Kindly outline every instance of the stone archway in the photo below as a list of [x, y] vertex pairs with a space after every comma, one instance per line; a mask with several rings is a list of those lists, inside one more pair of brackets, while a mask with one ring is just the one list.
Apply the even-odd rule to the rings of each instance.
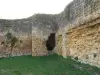
[[51, 33], [49, 37], [48, 38], [47, 43], [46, 41], [46, 46], [48, 51], [52, 51], [54, 49], [55, 45], [55, 33]]

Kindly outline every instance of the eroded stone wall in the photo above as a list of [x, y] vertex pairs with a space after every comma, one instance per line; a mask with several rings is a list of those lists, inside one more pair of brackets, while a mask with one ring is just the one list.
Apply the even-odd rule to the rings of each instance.
[[[61, 55], [66, 58], [67, 56], [71, 56], [78, 59], [81, 62], [88, 63], [92, 65], [94, 65], [98, 67], [99, 66], [100, 68], [100, 41], [99, 43], [100, 39], [100, 0], [73, 0], [75, 1], [71, 2], [59, 16], [62, 16], [61, 19], [57, 19], [58, 22], [59, 20], [58, 24], [60, 24], [58, 32], [56, 34], [57, 47], [55, 51], [56, 53]], [[63, 36], [62, 37], [61, 41], [57, 40], [58, 38], [59, 40], [59, 35]]]
[[[46, 41], [47, 41], [50, 34], [52, 33], [56, 33], [56, 47], [54, 48], [54, 52], [66, 58], [67, 56], [71, 56], [78, 59], [78, 60], [82, 62], [92, 64], [90, 65], [100, 66], [100, 27], [100, 0], [74, 0], [67, 6], [66, 6], [65, 10], [59, 14], [54, 15], [46, 14], [36, 14], [26, 19], [18, 20], [0, 20], [0, 32], [4, 32], [4, 26], [10, 25], [12, 28], [13, 32], [14, 32], [18, 33], [16, 35], [14, 34], [16, 37], [19, 37], [19, 40], [14, 47], [12, 54], [12, 56], [31, 54], [33, 55], [31, 56], [39, 56], [48, 55], [48, 52], [46, 46]], [[3, 45], [2, 44], [3, 41], [5, 41], [4, 36], [0, 34], [0, 43], [1, 41], [0, 50], [0, 56], [5, 57], [9, 54], [10, 50], [10, 49]]]
[[58, 54], [58, 55], [62, 55], [62, 50], [63, 52], [62, 45], [62, 39], [63, 39], [62, 35], [57, 35], [56, 38], [56, 46], [54, 50], [54, 52]]
[[95, 65], [100, 67], [100, 23], [95, 25], [90, 26], [86, 25], [88, 26], [84, 28], [83, 26], [83, 28], [81, 27], [82, 28], [78, 29], [77, 28], [72, 30], [72, 32], [68, 34], [68, 37], [66, 47], [67, 45], [69, 52], [70, 50], [70, 54], [68, 55], [75, 57], [77, 57], [79, 61], [91, 64], [91, 65]]
[[48, 55], [48, 51], [46, 47], [46, 40], [43, 39], [35, 36], [32, 36], [32, 56], [41, 56]]
[[[15, 43], [15, 45], [12, 50], [11, 50], [10, 44], [8, 44], [6, 43], [5, 35], [3, 34], [0, 36], [0, 57], [9, 57], [9, 56], [21, 56], [21, 55], [31, 55], [32, 52], [32, 37], [27, 35], [20, 35], [15, 37], [17, 37], [18, 41]], [[12, 51], [12, 52], [11, 52]]]
[[[86, 19], [90, 20], [96, 18], [96, 15], [99, 15], [100, 13], [98, 10], [100, 10], [100, 0], [73, 0], [74, 1], [69, 4], [68, 6], [66, 6], [65, 10], [64, 10], [65, 16], [67, 19], [69, 23], [72, 23], [76, 21], [79, 21], [79, 19], [83, 20], [80, 22], [81, 23], [82, 21], [86, 21]], [[90, 15], [94, 13], [95, 14], [95, 17], [90, 17]], [[89, 16], [87, 18], [84, 17]], [[90, 19], [90, 18], [92, 18]], [[95, 12], [95, 13], [94, 12]]]
[[[56, 47], [57, 47], [55, 51], [56, 51], [56, 53], [61, 55], [66, 58], [68, 56], [70, 56], [76, 59], [77, 57], [77, 60], [81, 62], [86, 63], [97, 66], [98, 67], [100, 67], [100, 21], [99, 19], [95, 19], [95, 20], [89, 22], [85, 24], [72, 29], [69, 29], [66, 33], [66, 28], [64, 33], [64, 31], [61, 33], [60, 34], [61, 30], [59, 33], [56, 33], [59, 34], [63, 36], [64, 37], [60, 38], [60, 42], [58, 39], [57, 45]], [[57, 35], [56, 38], [57, 40], [59, 36]]]

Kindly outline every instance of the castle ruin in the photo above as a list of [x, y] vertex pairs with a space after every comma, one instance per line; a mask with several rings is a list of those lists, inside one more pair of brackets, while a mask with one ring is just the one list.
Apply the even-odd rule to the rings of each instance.
[[13, 49], [12, 56], [27, 55], [31, 54], [33, 56], [39, 56], [48, 55], [48, 52], [51, 51], [56, 54], [61, 55], [65, 58], [68, 56], [70, 56], [74, 58], [76, 58], [81, 62], [90, 64], [95, 66], [100, 67], [100, 0], [74, 0], [68, 5], [67, 5], [65, 9], [59, 14], [53, 14], [55, 15], [49, 14], [36, 14], [28, 18], [23, 19], [11, 20], [7, 20], [1, 19], [0, 22], [0, 44], [1, 42], [0, 49], [0, 57], [6, 57], [9, 53], [10, 49], [4, 45], [1, 45], [5, 42], [4, 35], [6, 33], [5, 28], [6, 25], [11, 25], [11, 33], [16, 36], [19, 40], [16, 44]]

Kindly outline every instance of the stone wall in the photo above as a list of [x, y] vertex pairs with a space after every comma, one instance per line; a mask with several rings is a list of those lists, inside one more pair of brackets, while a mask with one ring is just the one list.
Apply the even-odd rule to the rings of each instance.
[[19, 39], [18, 40], [15, 44], [15, 45], [12, 50], [12, 53], [11, 50], [10, 44], [7, 44], [6, 41], [4, 34], [3, 33], [1, 37], [0, 35], [0, 57], [4, 57], [15, 56], [27, 55], [31, 55], [32, 51], [31, 47], [32, 49], [32, 40], [31, 36], [23, 35], [15, 36]]
[[54, 19], [54, 16], [49, 14], [37, 14], [33, 16], [34, 20], [33, 18], [32, 31], [32, 56], [39, 56], [48, 55], [48, 51], [46, 47], [46, 43], [51, 33], [56, 33], [58, 29], [58, 25]]
[[54, 52], [66, 58], [67, 56], [71, 56], [78, 59], [79, 61], [100, 67], [100, 28], [100, 0], [73, 0], [64, 10], [64, 11], [59, 14], [52, 15], [50, 14], [36, 14], [26, 19], [12, 20], [0, 20], [0, 44], [1, 42], [0, 49], [0, 55], [1, 57], [5, 57], [9, 54], [10, 50], [10, 49], [3, 45], [2, 44], [3, 41], [5, 41], [4, 36], [4, 31], [5, 33], [4, 26], [11, 25], [14, 35], [19, 38], [19, 40], [16, 44], [13, 50], [12, 55], [12, 56], [23, 55], [32, 54], [32, 56], [40, 56], [47, 55], [48, 53], [46, 46], [46, 41], [47, 41], [50, 34], [52, 33], [56, 33], [56, 47], [54, 48]]
[[56, 15], [56, 20], [60, 28], [62, 28], [66, 27], [66, 29], [69, 28], [67, 29], [72, 28], [73, 28], [85, 23], [94, 19], [98, 18], [100, 15], [100, 0], [74, 0], [68, 5], [67, 5], [63, 12], [59, 13], [61, 14]]
[[[56, 53], [57, 53], [61, 55], [66, 58], [68, 56], [72, 56], [73, 58], [77, 58], [78, 60], [79, 61], [85, 63], [86, 63], [97, 66], [98, 67], [100, 67], [100, 18], [93, 20], [77, 27], [70, 29], [66, 31], [66, 28], [65, 31], [62, 33], [63, 32], [59, 31], [56, 36], [57, 39], [56, 39], [57, 41], [57, 45], [56, 48], [57, 46], [56, 50], [57, 48]], [[60, 40], [61, 41], [57, 40], [58, 38], [59, 40], [59, 36], [64, 36], [60, 38]]]
[[[80, 62], [92, 64], [90, 65], [96, 65], [94, 66], [100, 67], [100, 38], [99, 39], [100, 35], [100, 0], [74, 0], [74, 1], [70, 3], [60, 15], [63, 20], [60, 23], [62, 24], [59, 29], [56, 35], [57, 46], [55, 47], [57, 47], [55, 51], [56, 53], [61, 55], [66, 58], [68, 56], [72, 56], [73, 58], [77, 58]], [[58, 40], [60, 35], [61, 36], [60, 41]]]
[[79, 61], [87, 63], [98, 66], [100, 67], [100, 24], [97, 24], [95, 25], [79, 29], [75, 28], [77, 29], [72, 29], [74, 30], [70, 33], [69, 33], [66, 46], [67, 46], [69, 51], [70, 51], [70, 54], [69, 55], [74, 57], [78, 57]]
[[32, 36], [32, 56], [41, 56], [48, 55], [48, 51], [46, 47], [46, 40], [35, 36]]
[[58, 54], [58, 55], [62, 55], [62, 50], [63, 52], [62, 45], [63, 47], [62, 42], [63, 44], [62, 39], [63, 39], [62, 35], [58, 35], [56, 38], [56, 46], [54, 50], [54, 52]]
[[[32, 26], [31, 27], [32, 23], [31, 19], [27, 18], [28, 19], [23, 18], [25, 19], [20, 19], [10, 20], [4, 19], [0, 19], [0, 57], [16, 56], [25, 55], [31, 55], [32, 53], [32, 37], [31, 32], [32, 28], [31, 30]], [[11, 43], [12, 42], [7, 43], [7, 39], [5, 35], [6, 33], [7, 35], [8, 30], [12, 35], [12, 36], [16, 37], [18, 40], [15, 44], [15, 45], [11, 51], [11, 45], [10, 47]]]
[[[95, 16], [99, 14], [100, 14], [100, 12], [97, 11], [100, 10], [100, 0], [75, 0], [72, 2], [67, 6], [66, 7], [64, 11], [65, 16], [70, 23], [72, 23], [76, 21], [78, 20], [76, 19], [80, 20], [78, 18], [82, 19], [82, 21], [87, 19], [84, 19], [85, 17], [90, 15], [94, 13], [95, 11]], [[94, 18], [94, 17], [93, 16], [93, 18]]]

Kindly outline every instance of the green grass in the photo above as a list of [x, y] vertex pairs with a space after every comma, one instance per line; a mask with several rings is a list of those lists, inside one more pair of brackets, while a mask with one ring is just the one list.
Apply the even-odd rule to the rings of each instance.
[[96, 75], [96, 74], [100, 75], [100, 69], [96, 68], [97, 67], [92, 67], [88, 65], [82, 64], [78, 62], [76, 62], [70, 59], [71, 58], [64, 59], [63, 57], [56, 55], [52, 55], [50, 56], [36, 57], [28, 56], [24, 56], [16, 57], [6, 58], [0, 59], [0, 75]]

